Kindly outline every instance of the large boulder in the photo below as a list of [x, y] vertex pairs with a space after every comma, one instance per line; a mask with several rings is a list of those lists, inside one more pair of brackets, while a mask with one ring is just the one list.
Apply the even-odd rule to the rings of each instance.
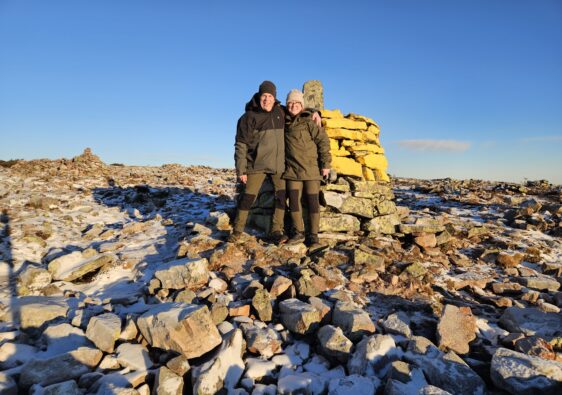
[[419, 336], [415, 336], [409, 341], [407, 351], [404, 356], [405, 361], [412, 363], [421, 368], [428, 382], [433, 385], [454, 394], [465, 395], [483, 395], [485, 391], [485, 384], [481, 377], [474, 371], [459, 357], [452, 351], [446, 354], [438, 349], [433, 343], [427, 339]]
[[547, 313], [535, 308], [530, 307], [526, 308], [510, 307], [505, 310], [498, 323], [510, 332], [516, 332], [523, 333], [528, 336], [536, 335], [549, 340], [555, 337], [562, 337], [562, 314], [556, 313]]
[[503, 348], [498, 348], [493, 357], [490, 371], [492, 380], [497, 387], [505, 390], [512, 394], [530, 395], [534, 394], [551, 395], [557, 395], [562, 393], [562, 363], [524, 354], [511, 350]]
[[207, 307], [198, 305], [175, 303], [164, 303], [155, 306], [138, 318], [137, 325], [143, 336], [151, 346], [161, 348], [165, 350], [172, 350], [182, 354], [189, 359], [201, 356], [214, 348], [222, 342], [221, 337]]

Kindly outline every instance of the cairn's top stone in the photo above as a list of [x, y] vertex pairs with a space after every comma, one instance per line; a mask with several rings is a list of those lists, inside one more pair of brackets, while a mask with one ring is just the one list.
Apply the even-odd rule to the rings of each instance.
[[323, 110], [324, 108], [323, 89], [321, 81], [317, 80], [306, 81], [303, 87], [304, 99], [305, 103], [305, 108], [313, 108], [317, 110]]

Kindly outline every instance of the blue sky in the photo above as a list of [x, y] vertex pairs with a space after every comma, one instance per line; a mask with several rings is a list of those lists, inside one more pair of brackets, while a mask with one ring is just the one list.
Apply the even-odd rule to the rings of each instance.
[[421, 178], [455, 177], [515, 181], [544, 178], [562, 184], [562, 2], [558, 0], [482, 0], [294, 1], [274, 2], [252, 1], [146, 1], [140, 0], [52, 1], [0, 0], [0, 160], [72, 157], [89, 147], [106, 162], [145, 165], [172, 163], [233, 167], [234, 128], [246, 102], [264, 79], [275, 81], [282, 101], [289, 90], [312, 78], [323, 81], [325, 107], [370, 116], [381, 125], [381, 140], [389, 160], [389, 174]]

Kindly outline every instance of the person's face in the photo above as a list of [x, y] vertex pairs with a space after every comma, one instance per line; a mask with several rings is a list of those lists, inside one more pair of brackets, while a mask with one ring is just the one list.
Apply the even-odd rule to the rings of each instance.
[[275, 102], [275, 100], [274, 96], [268, 93], [263, 93], [260, 97], [260, 105], [263, 110], [269, 112], [271, 111]]
[[303, 110], [303, 106], [301, 102], [291, 101], [290, 100], [287, 104], [287, 108], [289, 113], [293, 116], [295, 116], [301, 112]]

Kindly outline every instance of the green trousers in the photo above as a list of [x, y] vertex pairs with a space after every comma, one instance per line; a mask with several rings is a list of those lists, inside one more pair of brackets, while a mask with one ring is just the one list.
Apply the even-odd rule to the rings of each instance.
[[286, 193], [285, 180], [281, 179], [281, 175], [261, 173], [255, 174], [248, 174], [244, 192], [239, 202], [237, 213], [234, 224], [234, 231], [239, 232], [244, 231], [250, 210], [258, 194], [261, 187], [267, 176], [270, 177], [274, 187], [275, 197], [275, 206], [272, 221], [271, 232], [276, 232], [283, 231], [284, 217], [286, 202]]
[[310, 224], [310, 234], [318, 234], [319, 230], [320, 215], [319, 208], [319, 199], [320, 181], [314, 180], [297, 181], [293, 180], [287, 180], [287, 186], [289, 197], [289, 207], [294, 228], [297, 233], [304, 233], [305, 230], [303, 217], [301, 200], [303, 193], [303, 189], [308, 205], [308, 217]]

